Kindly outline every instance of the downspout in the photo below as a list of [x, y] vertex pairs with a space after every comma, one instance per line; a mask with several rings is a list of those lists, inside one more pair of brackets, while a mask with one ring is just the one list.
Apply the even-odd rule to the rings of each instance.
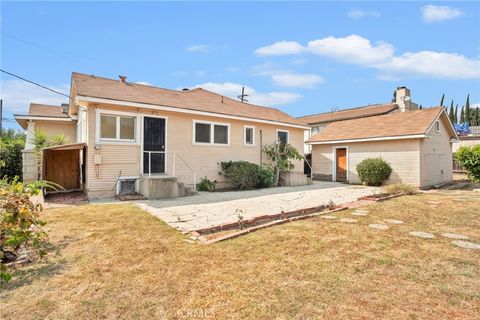
[[262, 130], [259, 131], [260, 135], [260, 165], [264, 164], [263, 163], [263, 139]]

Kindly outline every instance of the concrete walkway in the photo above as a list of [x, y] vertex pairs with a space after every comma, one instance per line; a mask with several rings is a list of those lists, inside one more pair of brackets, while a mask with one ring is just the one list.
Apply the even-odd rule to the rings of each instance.
[[359, 197], [370, 195], [374, 192], [381, 192], [378, 188], [373, 187], [355, 186], [329, 182], [316, 182], [312, 185], [299, 187], [285, 187], [245, 191], [217, 192], [210, 193], [202, 192], [198, 195], [168, 200], [156, 200], [136, 202], [140, 207], [174, 227], [183, 232], [187, 232], [218, 225], [238, 221], [237, 209], [243, 211], [242, 215], [244, 219], [250, 219], [262, 215], [282, 213], [280, 211], [292, 211], [326, 204], [331, 200], [336, 204], [342, 204], [354, 201]]

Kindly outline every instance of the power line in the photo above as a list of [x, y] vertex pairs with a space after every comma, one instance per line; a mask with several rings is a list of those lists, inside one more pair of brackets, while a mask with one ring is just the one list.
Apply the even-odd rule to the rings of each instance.
[[18, 75], [14, 74], [2, 69], [0, 69], [0, 71], [4, 73], [19, 79], [21, 80], [37, 86], [50, 91], [57, 94], [64, 96], [72, 100], [74, 100], [73, 98], [66, 94], [56, 90], [52, 89], [48, 87], [35, 82], [22, 77]]

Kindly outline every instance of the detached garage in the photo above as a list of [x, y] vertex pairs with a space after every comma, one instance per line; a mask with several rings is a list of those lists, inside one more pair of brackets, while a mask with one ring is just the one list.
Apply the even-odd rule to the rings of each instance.
[[430, 108], [406, 112], [398, 112], [389, 114], [349, 120], [330, 123], [320, 132], [310, 138], [307, 143], [312, 145], [312, 166], [314, 179], [343, 182], [355, 184], [361, 183], [356, 171], [357, 164], [367, 158], [381, 158], [390, 163], [393, 170], [387, 183], [404, 183], [423, 188], [452, 180], [452, 142], [458, 138], [454, 129], [443, 107]]

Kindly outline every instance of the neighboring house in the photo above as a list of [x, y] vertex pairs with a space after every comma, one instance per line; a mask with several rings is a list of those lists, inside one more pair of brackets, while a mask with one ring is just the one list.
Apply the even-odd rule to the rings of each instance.
[[[278, 142], [290, 143], [301, 152], [304, 145], [304, 131], [311, 128], [277, 109], [243, 103], [200, 88], [178, 91], [127, 82], [125, 77], [116, 80], [78, 73], [72, 73], [70, 95], [72, 99], [67, 112], [50, 111], [57, 114], [56, 120], [48, 119], [64, 125], [64, 134], [71, 135], [72, 124], [76, 127], [74, 145], [54, 148], [48, 151], [50, 161], [61, 163], [61, 159], [51, 160], [55, 153], [80, 150], [78, 171], [72, 179], [79, 179], [82, 188], [89, 198], [101, 198], [132, 191], [137, 191], [151, 198], [174, 197], [188, 192], [199, 179], [205, 177], [211, 180], [217, 180], [221, 186], [225, 185], [220, 172], [220, 161], [244, 160], [259, 164], [268, 162], [262, 151], [262, 146]], [[44, 125], [42, 119], [30, 113], [25, 116], [15, 115], [30, 136], [34, 129]], [[296, 161], [295, 173], [303, 174], [303, 161]]]
[[[305, 141], [313, 135], [323, 130], [328, 124], [333, 122], [375, 116], [397, 112], [404, 112], [418, 109], [418, 105], [411, 101], [411, 94], [409, 89], [405, 87], [398, 87], [394, 93], [393, 102], [370, 105], [348, 109], [340, 110], [318, 114], [299, 117], [297, 119], [311, 127], [311, 132], [306, 131]], [[311, 147], [307, 144], [304, 150], [305, 154], [311, 153]]]
[[459, 135], [459, 140], [454, 143], [453, 142], [452, 149], [453, 153], [455, 153], [460, 147], [465, 146], [474, 146], [480, 144], [480, 126], [471, 126], [470, 129], [470, 133], [467, 135]]
[[390, 164], [393, 171], [387, 183], [404, 183], [423, 188], [452, 180], [452, 141], [458, 138], [454, 129], [443, 107], [436, 107], [428, 109], [391, 113], [335, 122], [329, 124], [321, 131], [313, 136], [306, 142], [312, 146], [312, 165], [314, 178], [322, 180], [347, 182], [355, 184], [361, 183], [356, 171], [356, 165], [366, 158], [382, 158]]

